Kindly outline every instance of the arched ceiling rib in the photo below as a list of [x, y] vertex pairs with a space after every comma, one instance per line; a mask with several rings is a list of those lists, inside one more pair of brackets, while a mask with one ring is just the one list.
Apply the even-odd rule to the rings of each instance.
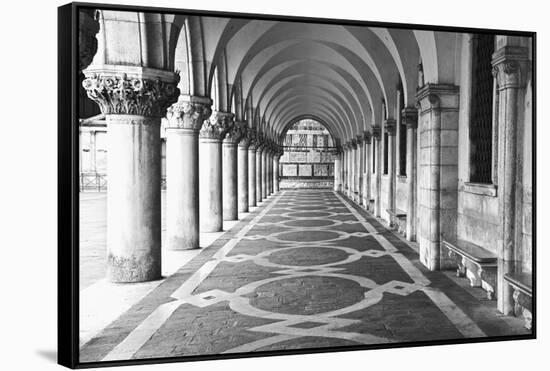
[[386, 103], [387, 117], [395, 119], [397, 102], [397, 85], [402, 82], [405, 105], [411, 107], [414, 102], [418, 78], [418, 62], [422, 60], [425, 82], [453, 82], [458, 63], [456, 46], [460, 41], [460, 34], [358, 26], [348, 26], [294, 22], [263, 21], [234, 18], [189, 16], [174, 18], [175, 28], [181, 28], [180, 39], [171, 38], [170, 44], [175, 48], [187, 47], [187, 51], [172, 52], [188, 64], [188, 69], [181, 75], [186, 77], [187, 94], [209, 96], [214, 79], [218, 81], [217, 92], [220, 110], [230, 110], [265, 132], [280, 137], [291, 120], [301, 117], [317, 117], [323, 121], [340, 142], [345, 142], [375, 125], [382, 125], [381, 118], [382, 100]]

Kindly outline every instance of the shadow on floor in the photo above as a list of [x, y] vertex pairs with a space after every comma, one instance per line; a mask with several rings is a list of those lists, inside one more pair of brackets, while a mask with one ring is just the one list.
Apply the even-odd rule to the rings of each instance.
[[57, 351], [53, 350], [37, 350], [36, 353], [43, 358], [51, 362], [56, 363], [57, 363]]

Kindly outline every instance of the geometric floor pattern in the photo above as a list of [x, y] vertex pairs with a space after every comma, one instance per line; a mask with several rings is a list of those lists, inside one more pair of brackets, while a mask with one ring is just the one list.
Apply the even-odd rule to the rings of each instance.
[[443, 272], [430, 272], [419, 263], [417, 254], [409, 245], [370, 216], [337, 193], [327, 190], [291, 190], [279, 192], [222, 237], [175, 273], [96, 336], [81, 347], [80, 358], [82, 362], [248, 352], [284, 349], [312, 348], [495, 336], [526, 333], [520, 323], [499, 315], [494, 302], [481, 299]]

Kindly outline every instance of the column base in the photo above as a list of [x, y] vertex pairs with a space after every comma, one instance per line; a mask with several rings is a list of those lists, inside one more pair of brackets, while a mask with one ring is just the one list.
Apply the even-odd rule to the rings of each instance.
[[160, 247], [158, 250], [158, 254], [146, 254], [139, 256], [134, 255], [129, 257], [116, 256], [111, 254], [108, 255], [107, 260], [107, 270], [106, 274], [108, 281], [116, 283], [132, 283], [156, 280], [161, 278], [161, 266]]

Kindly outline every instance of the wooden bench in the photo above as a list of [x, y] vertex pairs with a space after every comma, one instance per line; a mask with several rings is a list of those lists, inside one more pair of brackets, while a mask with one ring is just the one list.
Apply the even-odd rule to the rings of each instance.
[[529, 273], [504, 273], [504, 279], [514, 290], [513, 297], [515, 305], [514, 306], [514, 315], [518, 317], [523, 317], [525, 323], [525, 327], [530, 330], [532, 329], [532, 275]]
[[447, 250], [447, 254], [452, 261], [456, 263], [458, 277], [467, 277], [470, 281], [471, 287], [482, 287], [487, 293], [487, 297], [492, 300], [496, 298], [497, 274], [497, 256], [489, 251], [473, 243], [463, 240], [458, 239], [453, 241], [443, 240], [442, 245], [443, 249]]
[[407, 213], [402, 210], [398, 209], [388, 209], [386, 210], [390, 216], [390, 228], [396, 228], [398, 232], [404, 236], [406, 232], [406, 217]]

